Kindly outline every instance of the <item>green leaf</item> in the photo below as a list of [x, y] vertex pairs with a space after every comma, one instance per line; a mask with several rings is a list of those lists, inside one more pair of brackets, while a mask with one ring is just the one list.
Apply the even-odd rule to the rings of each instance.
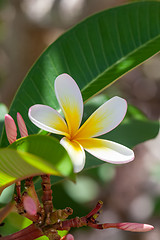
[[73, 178], [73, 166], [71, 161], [66, 150], [64, 148], [59, 142], [58, 140], [52, 137], [43, 135], [32, 135], [27, 137], [19, 139], [9, 146], [9, 148], [15, 149], [19, 151], [29, 153], [41, 158], [48, 163], [54, 165], [54, 167], [59, 173], [59, 175], [58, 173], [52, 175], [65, 176], [72, 176]]
[[[113, 141], [121, 144], [126, 146], [130, 148], [132, 148], [139, 144], [148, 140], [156, 137], [159, 131], [159, 121], [154, 121], [148, 120], [144, 114], [139, 110], [135, 107], [129, 104], [128, 109], [125, 118], [120, 125], [119, 125], [114, 129], [106, 134], [103, 135], [99, 137], [99, 138]], [[84, 121], [101, 105], [106, 101], [107, 101], [108, 97], [106, 95], [102, 94], [88, 101], [85, 106], [85, 117]], [[85, 168], [89, 168], [104, 164], [104, 162], [87, 153], [87, 159], [86, 163]]]
[[[46, 50], [32, 68], [26, 77], [15, 97], [10, 110], [11, 117], [15, 118], [17, 110], [21, 113], [27, 125], [30, 134], [36, 133], [40, 130], [29, 121], [27, 113], [30, 106], [39, 103], [45, 104], [59, 110], [59, 106], [54, 91], [54, 79], [60, 74], [65, 72], [71, 75], [77, 82], [82, 92], [83, 97], [85, 101], [105, 88], [110, 86], [113, 82], [124, 74], [155, 54], [160, 50], [160, 2], [152, 1], [143, 1], [121, 6], [103, 11], [88, 18], [64, 34], [50, 46]], [[2, 147], [8, 144], [5, 136], [3, 134]]]
[[18, 212], [12, 212], [5, 218], [4, 223], [5, 223], [3, 227], [1, 227], [1, 234], [4, 236], [6, 236], [14, 233], [19, 231], [24, 228], [28, 226], [33, 222], [28, 219], [18, 214], [16, 213]]
[[15, 142], [6, 149], [1, 149], [0, 152], [0, 193], [5, 187], [10, 185], [18, 180], [24, 179], [30, 176], [40, 175], [45, 173], [58, 176], [68, 177], [74, 180], [73, 167], [70, 159], [66, 151], [60, 144], [57, 140], [52, 137], [46, 136], [40, 136], [42, 135], [36, 136], [33, 135], [28, 137], [20, 139]]
[[159, 131], [159, 122], [157, 121], [141, 121], [133, 120], [131, 119], [120, 125], [118, 127], [107, 134], [103, 135], [102, 138], [115, 141], [124, 145], [130, 148], [132, 148], [138, 144], [139, 144], [148, 140], [156, 137]]
[[[159, 131], [159, 121], [156, 121], [148, 120], [146, 116], [138, 109], [134, 106], [132, 105], [128, 105], [128, 107], [126, 115], [123, 121], [114, 129], [108, 133], [101, 136], [99, 137], [101, 138], [111, 140], [117, 142], [126, 146], [130, 148], [132, 148], [138, 144], [140, 143], [156, 137]], [[105, 94], [101, 94], [89, 100], [85, 105], [85, 110], [84, 121], [99, 107], [108, 100], [108, 98]]]
[[14, 184], [10, 186], [6, 188], [5, 188], [0, 197], [0, 207], [2, 207], [6, 205], [7, 204], [12, 201], [12, 197], [14, 192], [15, 186], [15, 184]]

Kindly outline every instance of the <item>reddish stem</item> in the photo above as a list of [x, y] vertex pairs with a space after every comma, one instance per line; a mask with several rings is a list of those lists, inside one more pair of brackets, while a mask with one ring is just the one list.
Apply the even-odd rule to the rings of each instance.
[[113, 228], [117, 228], [118, 227], [118, 223], [108, 223], [100, 224], [96, 224], [89, 222], [88, 225], [89, 226], [96, 229], [102, 229]]
[[52, 192], [50, 179], [50, 175], [46, 175], [48, 174], [44, 175], [41, 175], [42, 181], [41, 185], [42, 185], [43, 194], [42, 199], [43, 207], [45, 214], [45, 215], [46, 221], [45, 219], [46, 224], [50, 224], [50, 216], [53, 210], [52, 196]]
[[33, 224], [30, 225], [30, 226], [24, 229], [23, 229], [20, 231], [8, 236], [1, 237], [0, 240], [33, 240], [44, 235], [40, 228], [37, 227]]
[[86, 218], [89, 218], [95, 215], [95, 213], [96, 215], [98, 211], [102, 208], [103, 204], [104, 203], [100, 200], [99, 200], [95, 208], [88, 214], [87, 214]]
[[38, 218], [40, 221], [39, 217], [40, 217], [39, 213], [42, 213], [42, 208], [40, 203], [35, 189], [34, 184], [32, 179], [34, 178], [32, 177], [28, 178], [27, 178], [25, 182], [25, 187], [28, 194], [34, 201], [36, 205], [37, 209], [37, 213], [34, 219], [31, 219], [32, 221], [37, 222]]
[[15, 199], [17, 203], [18, 202], [19, 202], [21, 198], [21, 181], [17, 181], [19, 182], [16, 182], [16, 186], [17, 198]]
[[[86, 217], [80, 217], [82, 218], [77, 217], [76, 218], [68, 220], [63, 221], [59, 223], [53, 224], [52, 227], [57, 230], [65, 230], [69, 231], [71, 227], [72, 228], [77, 228], [85, 226], [89, 225], [88, 224], [88, 222]], [[49, 226], [45, 227], [48, 228], [48, 227]]]

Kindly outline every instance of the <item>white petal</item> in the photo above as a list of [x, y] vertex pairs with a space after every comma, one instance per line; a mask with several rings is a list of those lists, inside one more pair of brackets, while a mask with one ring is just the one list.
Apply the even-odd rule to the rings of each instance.
[[126, 113], [127, 108], [127, 104], [125, 100], [117, 96], [112, 98], [105, 103], [94, 112], [87, 120], [77, 132], [74, 137], [74, 139], [85, 138], [87, 138], [99, 136], [108, 132], [118, 126], [123, 119]]
[[58, 76], [55, 81], [55, 90], [56, 96], [60, 105], [62, 109], [66, 120], [68, 125], [70, 135], [72, 136], [77, 130], [79, 127], [82, 119], [83, 111], [83, 101], [81, 93], [79, 88], [74, 79], [67, 74], [62, 74]]
[[46, 131], [67, 136], [69, 136], [68, 133], [68, 129], [66, 124], [64, 120], [61, 116], [57, 111], [50, 107], [45, 105], [38, 104], [33, 106], [29, 109], [29, 111], [28, 115], [31, 121], [38, 127]]
[[133, 160], [134, 158], [134, 152], [130, 149], [122, 145], [111, 141], [100, 139], [92, 138], [88, 138], [90, 139], [80, 139], [77, 141], [81, 144], [83, 148], [91, 154], [100, 159], [107, 162], [117, 164], [121, 164], [129, 162]]
[[85, 154], [84, 150], [80, 144], [74, 141], [71, 141], [65, 137], [63, 138], [62, 138], [60, 142], [66, 150], [68, 153], [72, 161], [74, 168], [74, 172], [76, 172], [76, 173], [81, 171], [84, 167], [85, 163]]

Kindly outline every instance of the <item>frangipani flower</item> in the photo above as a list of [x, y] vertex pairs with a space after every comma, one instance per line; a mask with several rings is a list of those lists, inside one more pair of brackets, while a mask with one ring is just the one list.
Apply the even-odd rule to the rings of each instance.
[[126, 113], [127, 108], [127, 104], [125, 100], [117, 96], [112, 98], [96, 110], [80, 128], [80, 126], [83, 114], [83, 102], [81, 93], [79, 88], [73, 78], [66, 74], [61, 74], [56, 78], [55, 83], [55, 93], [60, 106], [64, 114], [65, 120], [62, 117], [57, 111], [52, 108], [48, 106], [39, 104], [32, 106], [29, 110], [29, 117], [32, 122], [38, 127], [49, 132], [57, 134], [64, 135], [60, 142], [64, 147], [67, 151], [73, 163], [75, 173], [82, 170], [85, 164], [85, 154], [84, 149], [96, 157], [106, 162], [118, 164], [130, 162], [134, 159], [134, 154], [132, 150], [120, 144], [110, 141], [102, 139], [96, 138], [96, 137], [104, 134], [110, 131], [116, 127], [123, 119]]

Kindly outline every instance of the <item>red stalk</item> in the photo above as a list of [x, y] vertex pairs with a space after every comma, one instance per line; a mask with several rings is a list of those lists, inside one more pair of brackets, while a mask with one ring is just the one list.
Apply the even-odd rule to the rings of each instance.
[[31, 225], [24, 229], [22, 229], [22, 230], [10, 235], [6, 236], [0, 238], [0, 240], [33, 240], [39, 237], [44, 235], [40, 228], [37, 227], [33, 224], [31, 224]]

